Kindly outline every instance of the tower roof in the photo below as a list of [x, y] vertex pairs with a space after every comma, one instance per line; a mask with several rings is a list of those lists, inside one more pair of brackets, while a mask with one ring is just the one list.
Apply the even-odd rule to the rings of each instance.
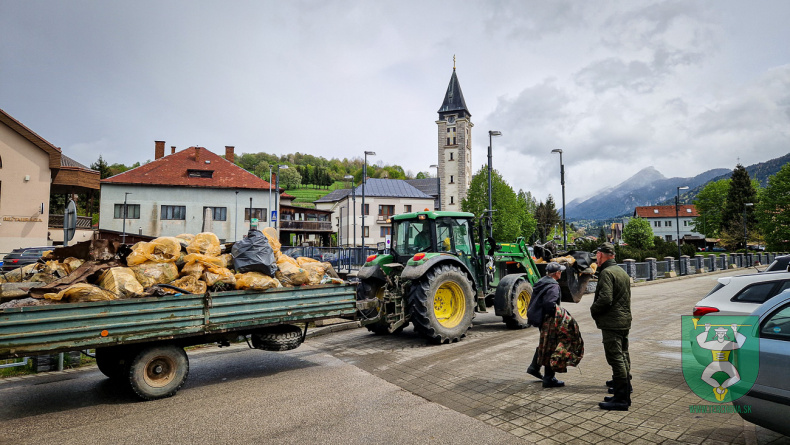
[[455, 67], [454, 67], [444, 100], [438, 112], [441, 115], [449, 112], [458, 111], [463, 111], [466, 115], [471, 116], [467, 108], [459, 82], [456, 73]]

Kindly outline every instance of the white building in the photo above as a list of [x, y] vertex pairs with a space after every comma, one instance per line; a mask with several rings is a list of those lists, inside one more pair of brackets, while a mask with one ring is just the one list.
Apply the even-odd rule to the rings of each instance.
[[678, 228], [679, 226], [680, 239], [686, 241], [693, 241], [704, 240], [704, 236], [700, 233], [693, 231], [693, 223], [699, 215], [694, 205], [680, 205], [676, 216], [676, 210], [674, 205], [667, 206], [649, 206], [635, 207], [634, 216], [646, 219], [650, 223], [654, 236], [658, 236], [669, 242], [677, 242], [678, 236]]
[[[234, 164], [234, 147], [226, 147], [225, 159], [202, 147], [193, 147], [177, 152], [173, 146], [170, 154], [165, 156], [165, 142], [155, 141], [155, 161], [101, 181], [101, 204], [99, 230], [121, 232], [133, 233], [151, 236], [173, 236], [183, 233], [215, 232], [222, 242], [239, 240], [248, 230], [251, 216], [258, 219], [260, 228], [271, 225], [269, 215], [274, 205], [277, 192], [270, 183]], [[127, 209], [124, 213], [124, 201]]]
[[338, 234], [338, 242], [342, 247], [361, 246], [363, 235], [365, 246], [374, 247], [380, 242], [384, 242], [391, 234], [391, 224], [386, 221], [392, 215], [434, 209], [434, 197], [422, 192], [404, 180], [370, 178], [365, 185], [365, 216], [363, 229], [362, 185], [357, 186], [354, 190], [336, 190], [314, 202], [317, 209], [332, 211], [333, 230]]

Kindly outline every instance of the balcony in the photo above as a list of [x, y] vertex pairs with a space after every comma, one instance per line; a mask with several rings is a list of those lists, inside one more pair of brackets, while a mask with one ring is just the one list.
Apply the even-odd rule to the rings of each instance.
[[282, 220], [278, 223], [281, 230], [304, 232], [327, 232], [332, 233], [332, 223], [328, 221], [304, 221]]
[[376, 219], [376, 223], [379, 224], [387, 224], [387, 220], [393, 217], [395, 215], [393, 214], [386, 214], [382, 215], [377, 215]]

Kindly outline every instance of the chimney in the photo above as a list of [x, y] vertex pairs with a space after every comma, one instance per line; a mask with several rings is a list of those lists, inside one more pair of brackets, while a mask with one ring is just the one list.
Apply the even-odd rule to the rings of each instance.
[[200, 153], [201, 147], [197, 147], [196, 145], [195, 150], [195, 161], [199, 163], [200, 161]]
[[234, 146], [225, 146], [225, 159], [232, 163], [235, 163], [235, 161]]
[[155, 141], [155, 160], [157, 160], [165, 156], [165, 141]]
[[171, 146], [171, 154], [175, 154], [176, 150], [176, 146]]

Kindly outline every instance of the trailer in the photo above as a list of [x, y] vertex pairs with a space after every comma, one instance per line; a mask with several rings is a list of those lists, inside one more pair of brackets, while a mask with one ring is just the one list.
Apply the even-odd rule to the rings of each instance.
[[266, 291], [233, 291], [199, 294], [178, 294], [171, 296], [138, 298], [99, 302], [69, 303], [6, 309], [0, 310], [0, 359], [91, 349], [95, 349], [98, 368], [107, 377], [129, 385], [140, 398], [151, 400], [172, 396], [184, 385], [189, 372], [189, 362], [184, 347], [212, 343], [226, 345], [244, 336], [253, 348], [277, 351], [294, 349], [304, 341], [308, 323], [327, 318], [355, 318], [357, 305], [354, 285], [329, 285], [320, 285], [270, 289]]

